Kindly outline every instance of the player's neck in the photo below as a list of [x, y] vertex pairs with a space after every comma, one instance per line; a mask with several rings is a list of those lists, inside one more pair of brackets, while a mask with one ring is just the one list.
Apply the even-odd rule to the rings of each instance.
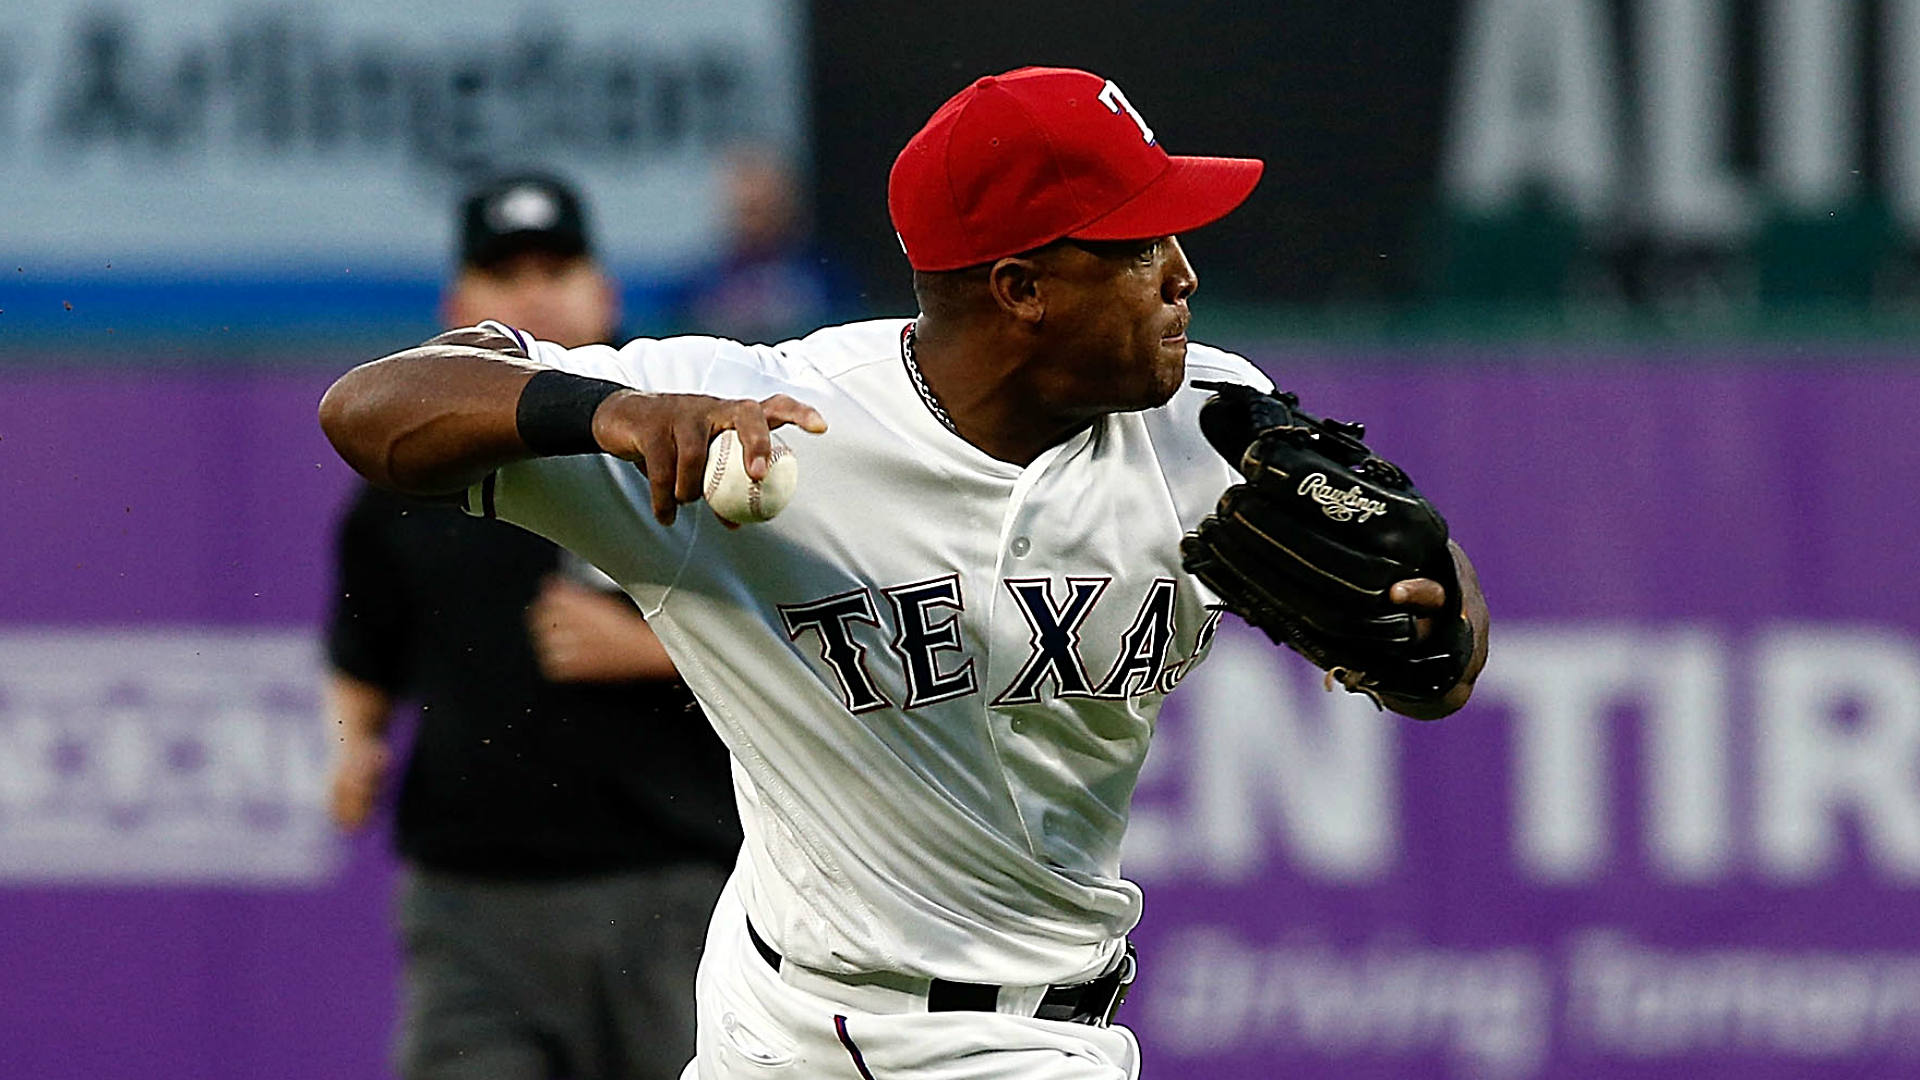
[[923, 315], [915, 327], [914, 355], [930, 393], [947, 413], [956, 434], [997, 460], [1023, 466], [1085, 426], [1088, 420], [1050, 415], [1031, 385], [1023, 342], [1005, 340], [988, 327], [945, 322]]

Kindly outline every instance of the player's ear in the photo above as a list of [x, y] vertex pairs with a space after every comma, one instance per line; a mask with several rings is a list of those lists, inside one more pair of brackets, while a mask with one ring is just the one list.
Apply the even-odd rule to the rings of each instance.
[[997, 306], [1005, 313], [1021, 323], [1037, 326], [1044, 319], [1045, 305], [1040, 284], [1043, 272], [1038, 260], [1023, 255], [999, 259], [988, 270], [988, 290]]

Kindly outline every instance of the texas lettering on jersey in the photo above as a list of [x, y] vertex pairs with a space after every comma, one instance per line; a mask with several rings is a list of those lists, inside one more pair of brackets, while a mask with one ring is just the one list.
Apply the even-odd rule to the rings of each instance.
[[[961, 639], [959, 617], [966, 607], [958, 574], [881, 588], [879, 603], [870, 588], [856, 588], [802, 603], [778, 605], [789, 640], [816, 639], [819, 654], [837, 682], [842, 703], [854, 714], [896, 706], [908, 710], [980, 692], [975, 661]], [[1037, 703], [1044, 697], [1122, 700], [1149, 693], [1167, 694], [1205, 653], [1218, 627], [1222, 611], [1211, 608], [1189, 655], [1171, 659], [1178, 583], [1172, 578], [1155, 578], [1118, 643], [1116, 659], [1100, 679], [1091, 679], [1083, 648], [1082, 628], [1113, 580], [1104, 576], [1071, 576], [1064, 578], [1010, 578], [1000, 581], [1030, 628], [1029, 655], [1009, 684], [998, 689], [989, 703], [995, 707]], [[899, 663], [907, 690], [904, 701], [891, 702], [876, 684], [871, 670], [879, 644]]]

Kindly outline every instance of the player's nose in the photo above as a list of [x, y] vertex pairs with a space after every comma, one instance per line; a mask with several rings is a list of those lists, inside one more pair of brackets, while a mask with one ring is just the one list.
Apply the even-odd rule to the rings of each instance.
[[1166, 240], [1168, 255], [1165, 266], [1162, 289], [1162, 295], [1168, 303], [1176, 303], [1185, 300], [1197, 290], [1198, 282], [1197, 273], [1191, 265], [1176, 237], [1169, 236]]

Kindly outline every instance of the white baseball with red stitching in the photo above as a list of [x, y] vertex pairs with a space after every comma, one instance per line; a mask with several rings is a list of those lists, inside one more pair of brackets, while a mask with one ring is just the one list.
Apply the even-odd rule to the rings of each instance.
[[756, 483], [747, 474], [742, 448], [736, 433], [730, 429], [717, 435], [709, 445], [703, 492], [704, 499], [714, 512], [729, 522], [747, 524], [767, 521], [779, 514], [791, 500], [797, 482], [798, 470], [797, 461], [791, 449], [776, 437], [772, 441], [769, 467], [764, 478]]

